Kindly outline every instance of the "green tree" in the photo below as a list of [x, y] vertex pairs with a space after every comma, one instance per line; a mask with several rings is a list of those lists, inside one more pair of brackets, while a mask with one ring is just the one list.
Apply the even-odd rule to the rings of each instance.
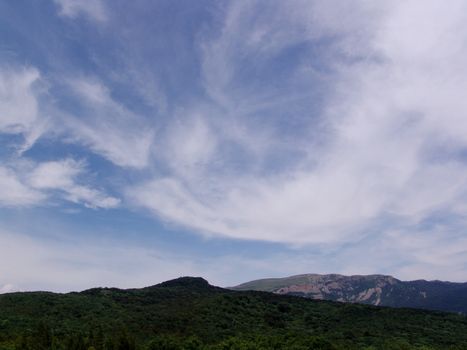
[[37, 327], [33, 335], [32, 348], [32, 349], [37, 350], [48, 350], [51, 348], [52, 344], [52, 333], [50, 327], [44, 322], [40, 322]]
[[178, 350], [182, 349], [181, 344], [175, 338], [166, 336], [157, 336], [150, 341], [147, 347], [147, 350]]

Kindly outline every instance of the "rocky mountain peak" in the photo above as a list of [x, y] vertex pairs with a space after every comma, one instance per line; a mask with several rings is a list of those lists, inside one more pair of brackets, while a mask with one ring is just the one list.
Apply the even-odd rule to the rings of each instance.
[[414, 281], [400, 281], [392, 276], [379, 274], [367, 275], [352, 275], [348, 276], [337, 274], [303, 274], [282, 278], [265, 279], [248, 282], [232, 288], [236, 290], [256, 290], [267, 291], [279, 294], [295, 295], [313, 299], [320, 299], [354, 303], [360, 303], [376, 305], [402, 307], [412, 307], [451, 311], [467, 313], [467, 283], [458, 283], [420, 280]]

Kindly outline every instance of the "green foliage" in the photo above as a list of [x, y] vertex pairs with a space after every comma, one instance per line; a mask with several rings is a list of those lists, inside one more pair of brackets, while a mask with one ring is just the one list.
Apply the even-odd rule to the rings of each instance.
[[60, 294], [46, 293], [19, 293], [0, 295], [0, 350], [222, 350], [247, 350], [270, 349], [284, 350], [395, 349], [401, 350], [408, 349], [428, 350], [439, 349], [467, 349], [467, 320], [465, 316], [453, 314], [409, 309], [397, 309], [309, 300], [297, 297], [283, 296], [261, 292], [237, 292], [209, 286], [204, 280], [186, 278], [143, 289], [124, 290], [114, 289], [93, 289], [79, 293]]

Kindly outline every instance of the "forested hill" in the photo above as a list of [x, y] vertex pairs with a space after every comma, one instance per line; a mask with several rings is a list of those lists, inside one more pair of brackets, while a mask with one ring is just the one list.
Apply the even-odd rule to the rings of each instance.
[[200, 278], [184, 277], [147, 288], [122, 290], [113, 288], [95, 288], [78, 293], [58, 294], [47, 292], [16, 293], [0, 295], [0, 349], [44, 350], [49, 349], [64, 350], [185, 349], [239, 350], [258, 349], [368, 349], [467, 349], [467, 318], [461, 315], [410, 309], [399, 309], [313, 300], [292, 296], [277, 295], [272, 293], [252, 291], [233, 291], [212, 286]]
[[347, 276], [336, 274], [321, 275], [317, 274], [305, 274], [288, 277], [264, 279], [248, 282], [232, 288], [236, 290], [248, 290], [267, 291], [279, 294], [285, 294], [301, 296], [313, 299], [318, 299], [396, 307], [407, 307], [463, 313], [467, 315], [467, 283], [459, 283], [421, 280], [411, 281], [401, 281], [391, 276], [379, 275], [359, 275]]

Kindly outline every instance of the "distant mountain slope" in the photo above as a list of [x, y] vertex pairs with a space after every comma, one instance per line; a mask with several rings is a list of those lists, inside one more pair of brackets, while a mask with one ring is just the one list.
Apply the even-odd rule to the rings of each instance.
[[142, 289], [95, 288], [78, 293], [57, 294], [48, 292], [13, 293], [0, 295], [0, 350], [89, 350], [128, 350], [183, 349], [200, 350], [247, 349], [304, 350], [319, 349], [324, 350], [351, 349], [467, 349], [467, 318], [462, 315], [411, 309], [395, 309], [366, 305], [346, 304], [254, 291], [234, 291], [212, 286], [202, 278], [185, 277]]
[[361, 275], [347, 276], [336, 274], [323, 275], [315, 274], [306, 274], [282, 278], [262, 279], [248, 282], [232, 288], [234, 290], [247, 290], [266, 291], [281, 294], [301, 296], [313, 299], [318, 299], [396, 307], [408, 307], [467, 313], [467, 283], [458, 283], [420, 280], [414, 281], [401, 281], [391, 276], [379, 275]]

